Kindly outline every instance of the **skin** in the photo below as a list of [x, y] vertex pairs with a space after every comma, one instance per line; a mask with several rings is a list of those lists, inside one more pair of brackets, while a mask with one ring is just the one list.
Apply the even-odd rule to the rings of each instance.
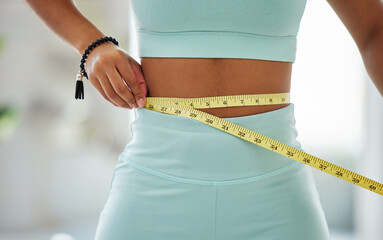
[[[105, 99], [116, 106], [129, 108], [141, 98], [150, 97], [206, 97], [243, 94], [256, 94], [290, 92], [292, 63], [288, 62], [251, 59], [213, 58], [157, 58], [147, 57], [141, 58], [141, 65], [137, 62], [122, 49], [112, 43], [106, 42], [93, 49], [86, 60], [85, 69], [88, 74], [89, 80]], [[379, 0], [326, 0], [346, 27], [357, 45], [368, 73], [379, 92], [383, 97], [383, 2]], [[81, 55], [89, 44], [105, 35], [85, 17], [80, 12], [72, 0], [58, 0], [54, 1], [38, 0], [24, 0], [51, 30], [55, 32], [59, 37], [72, 46]], [[251, 106], [204, 109], [198, 109], [219, 117], [235, 117], [261, 113], [278, 109], [286, 106], [287, 104], [265, 106]]]

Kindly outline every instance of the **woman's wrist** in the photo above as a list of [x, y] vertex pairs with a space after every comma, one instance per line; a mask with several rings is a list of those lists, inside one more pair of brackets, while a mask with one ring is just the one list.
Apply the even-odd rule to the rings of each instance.
[[80, 54], [78, 55], [83, 55], [84, 52], [90, 44], [98, 39], [99, 39], [106, 36], [106, 35], [99, 31], [94, 31], [96, 32], [92, 32], [80, 37], [78, 40], [78, 41], [74, 46], [77, 51]]

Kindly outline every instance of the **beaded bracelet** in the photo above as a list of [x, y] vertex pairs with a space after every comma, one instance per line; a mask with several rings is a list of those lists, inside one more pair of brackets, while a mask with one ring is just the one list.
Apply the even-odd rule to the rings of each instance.
[[82, 79], [84, 75], [88, 80], [89, 80], [86, 72], [84, 66], [86, 59], [89, 55], [90, 51], [100, 44], [101, 44], [108, 41], [113, 43], [118, 46], [120, 46], [118, 42], [115, 38], [111, 37], [105, 36], [93, 42], [87, 48], [84, 52], [82, 56], [79, 73], [76, 76], [76, 80], [77, 80], [76, 84], [75, 95], [75, 99], [84, 99], [84, 88]]

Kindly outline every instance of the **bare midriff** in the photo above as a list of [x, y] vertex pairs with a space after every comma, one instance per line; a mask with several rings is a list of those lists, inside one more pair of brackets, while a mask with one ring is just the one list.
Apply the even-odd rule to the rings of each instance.
[[[291, 62], [274, 61], [253, 59], [225, 58], [169, 58], [141, 57], [141, 65], [145, 80], [147, 84], [148, 92], [147, 97], [174, 97], [187, 98], [206, 97], [247, 94], [255, 94], [286, 93], [290, 92], [292, 66]], [[219, 117], [236, 117], [257, 114], [279, 109], [289, 104], [279, 104], [277, 105], [251, 106], [244, 106], [217, 108], [197, 109]]]

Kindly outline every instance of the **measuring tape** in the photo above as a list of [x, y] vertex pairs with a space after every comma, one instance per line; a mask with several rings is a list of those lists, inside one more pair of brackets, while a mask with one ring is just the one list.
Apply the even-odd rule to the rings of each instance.
[[383, 184], [375, 181], [356, 173], [329, 162], [287, 145], [283, 143], [258, 133], [226, 120], [205, 112], [193, 108], [216, 108], [223, 107], [244, 106], [267, 105], [284, 104], [290, 102], [290, 93], [277, 93], [275, 94], [259, 94], [241, 95], [219, 96], [211, 97], [189, 98], [150, 97], [147, 97], [145, 108], [158, 112], [179, 116], [182, 116], [199, 121], [203, 123], [267, 149], [300, 162], [337, 177], [381, 195], [383, 195]]

